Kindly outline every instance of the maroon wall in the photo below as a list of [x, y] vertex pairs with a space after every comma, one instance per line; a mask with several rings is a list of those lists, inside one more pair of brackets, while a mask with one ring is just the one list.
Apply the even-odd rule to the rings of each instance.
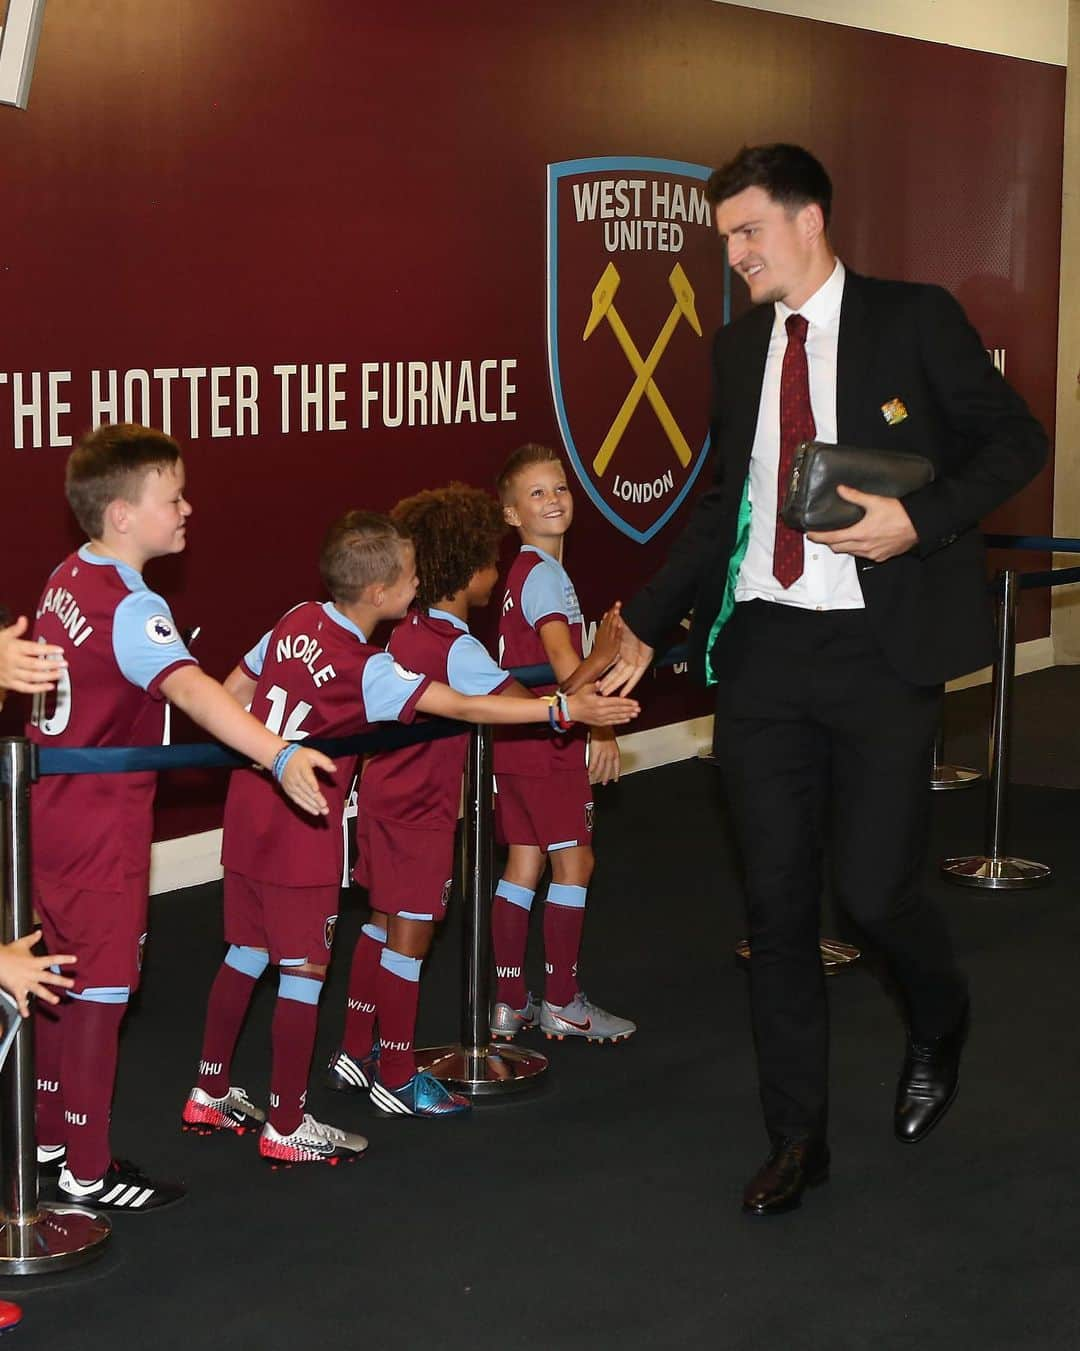
[[[172, 599], [180, 625], [202, 625], [197, 654], [221, 675], [283, 608], [317, 589], [314, 555], [326, 521], [347, 505], [387, 508], [402, 494], [455, 477], [485, 484], [507, 451], [523, 439], [560, 440], [546, 357], [547, 166], [593, 156], [653, 157], [712, 166], [745, 142], [793, 138], [813, 147], [835, 177], [834, 239], [844, 260], [861, 271], [944, 283], [958, 293], [989, 347], [1006, 349], [1008, 375], [1049, 427], [1054, 410], [1064, 71], [1054, 67], [695, 0], [548, 0], [543, 4], [417, 0], [407, 6], [192, 0], [152, 8], [137, 0], [48, 3], [28, 111], [0, 107], [5, 210], [0, 242], [0, 459], [3, 598], [14, 608], [31, 607], [47, 571], [78, 539], [60, 494], [65, 448], [14, 444], [14, 373], [70, 372], [59, 432], [76, 436], [90, 422], [90, 372], [252, 366], [259, 372], [259, 435], [210, 436], [209, 376], [201, 382], [198, 437], [189, 434], [187, 381], [173, 386], [173, 431], [185, 443], [194, 513], [187, 555], [152, 567], [148, 577]], [[361, 425], [362, 362], [510, 360], [506, 421], [492, 393], [494, 420], [425, 427]], [[581, 491], [567, 560], [591, 620], [615, 594], [626, 594], [661, 561], [688, 504], [645, 545], [622, 533]], [[341, 363], [343, 430], [299, 431], [297, 400], [283, 434], [274, 364]], [[706, 389], [703, 340], [686, 332], [656, 377], [699, 442], [687, 389]], [[998, 529], [1050, 530], [1052, 481], [1048, 473], [993, 520]], [[670, 673], [646, 686], [650, 722], [669, 721], [707, 707]], [[611, 344], [595, 370], [595, 399], [611, 419], [634, 376]], [[170, 835], [210, 823], [202, 783], [171, 789]], [[710, 278], [701, 235], [693, 243], [704, 321], [714, 318], [723, 268], [717, 244]], [[657, 422], [643, 405], [633, 435], [653, 439], [658, 462], [675, 463]], [[634, 338], [646, 349], [660, 321], [635, 311]], [[1045, 605], [1027, 613], [1025, 637], [1048, 632]]]

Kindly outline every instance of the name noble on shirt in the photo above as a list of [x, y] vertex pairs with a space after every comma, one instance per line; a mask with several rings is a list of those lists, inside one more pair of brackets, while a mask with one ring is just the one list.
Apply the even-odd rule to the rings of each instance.
[[332, 664], [319, 665], [323, 655], [323, 648], [315, 639], [307, 635], [301, 634], [293, 636], [286, 636], [279, 639], [276, 648], [276, 657], [279, 662], [287, 660], [299, 660], [311, 673], [315, 687], [320, 687], [336, 677], [337, 673]]

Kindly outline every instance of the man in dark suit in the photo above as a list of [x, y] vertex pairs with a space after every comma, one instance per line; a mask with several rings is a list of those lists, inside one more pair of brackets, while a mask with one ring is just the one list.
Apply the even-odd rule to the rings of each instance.
[[[941, 288], [863, 278], [844, 268], [828, 242], [831, 184], [821, 163], [799, 146], [773, 145], [746, 149], [709, 179], [708, 195], [732, 270], [744, 279], [756, 308], [715, 335], [712, 428], [716, 475], [664, 566], [624, 608], [625, 641], [604, 689], [633, 689], [666, 632], [692, 608], [691, 669], [717, 688], [716, 739], [744, 865], [751, 951], [751, 1010], [770, 1155], [744, 1191], [744, 1210], [764, 1216], [797, 1207], [805, 1188], [827, 1178], [827, 1011], [818, 935], [823, 852], [828, 854], [835, 896], [886, 957], [908, 1008], [908, 1043], [896, 1096], [895, 1133], [902, 1142], [918, 1142], [939, 1122], [955, 1096], [969, 1001], [943, 915], [919, 890], [927, 836], [930, 758], [945, 681], [991, 661], [992, 630], [978, 522], [1036, 474], [1048, 454], [1044, 432], [996, 370], [958, 304]], [[798, 443], [804, 439], [921, 453], [934, 464], [935, 481], [901, 499], [839, 490], [865, 511], [857, 525], [825, 534], [798, 535], [779, 521], [777, 506]]]

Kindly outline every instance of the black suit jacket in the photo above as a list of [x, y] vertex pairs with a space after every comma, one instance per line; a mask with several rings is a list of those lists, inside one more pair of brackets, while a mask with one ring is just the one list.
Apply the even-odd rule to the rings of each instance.
[[[889, 664], [913, 684], [936, 684], [991, 662], [993, 631], [978, 522], [1030, 480], [1047, 459], [1047, 437], [1022, 400], [998, 373], [958, 303], [940, 287], [864, 278], [848, 270], [845, 280], [837, 353], [837, 428], [839, 444], [917, 451], [934, 462], [936, 481], [903, 499], [919, 539], [912, 551], [881, 564], [855, 559], [869, 622]], [[692, 607], [690, 670], [705, 678], [708, 638], [723, 601], [741, 497], [749, 469], [774, 307], [763, 304], [716, 334], [713, 346], [714, 391], [712, 414], [714, 477], [663, 567], [623, 609], [626, 621], [637, 636], [654, 647]], [[881, 405], [899, 398], [909, 415], [890, 427]], [[714, 670], [722, 666], [726, 633], [722, 629], [711, 651]]]

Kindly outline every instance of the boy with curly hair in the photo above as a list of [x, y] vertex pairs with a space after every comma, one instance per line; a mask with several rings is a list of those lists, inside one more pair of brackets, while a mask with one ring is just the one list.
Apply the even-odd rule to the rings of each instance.
[[[359, 859], [354, 877], [369, 890], [372, 913], [357, 944], [351, 968], [343, 1043], [330, 1065], [330, 1086], [348, 1093], [369, 1089], [373, 1105], [389, 1115], [440, 1118], [467, 1112], [470, 1102], [416, 1067], [413, 1045], [420, 973], [438, 921], [445, 915], [452, 882], [454, 841], [467, 737], [443, 739], [376, 755], [369, 763], [360, 783], [357, 824]], [[415, 547], [418, 580], [417, 605], [392, 634], [387, 650], [397, 663], [470, 695], [497, 694], [531, 698], [530, 692], [501, 669], [467, 627], [469, 610], [487, 604], [498, 578], [497, 553], [505, 528], [501, 507], [483, 491], [459, 483], [404, 499], [390, 516]], [[611, 664], [618, 617], [610, 619], [590, 661], [576, 671], [566, 690], [580, 689]]]

